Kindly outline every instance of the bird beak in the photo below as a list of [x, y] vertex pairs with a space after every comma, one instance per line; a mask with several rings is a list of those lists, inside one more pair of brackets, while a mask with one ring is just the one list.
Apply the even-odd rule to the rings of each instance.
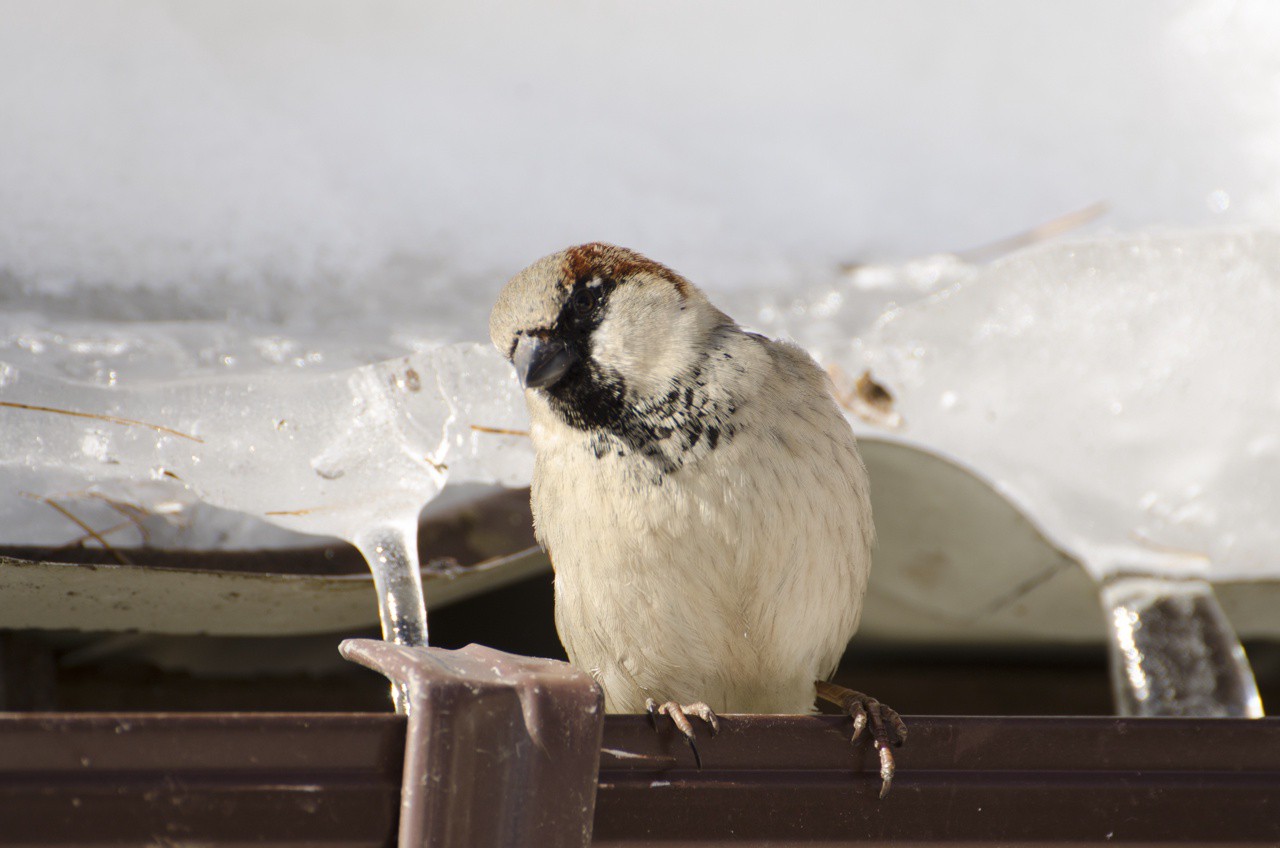
[[577, 360], [577, 356], [561, 341], [550, 339], [543, 339], [530, 336], [521, 336], [512, 355], [512, 362], [522, 385], [526, 388], [545, 388], [551, 386], [561, 378]]

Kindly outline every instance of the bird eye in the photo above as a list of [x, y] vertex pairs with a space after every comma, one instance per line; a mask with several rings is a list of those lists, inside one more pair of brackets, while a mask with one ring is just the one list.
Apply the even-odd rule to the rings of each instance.
[[580, 317], [585, 316], [592, 312], [599, 304], [599, 299], [595, 290], [591, 288], [580, 288], [572, 295], [570, 303], [572, 309], [575, 314]]

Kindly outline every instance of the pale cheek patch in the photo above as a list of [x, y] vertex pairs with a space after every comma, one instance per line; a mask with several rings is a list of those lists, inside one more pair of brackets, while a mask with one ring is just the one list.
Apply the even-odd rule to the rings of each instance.
[[699, 329], [694, 311], [681, 309], [682, 304], [674, 292], [665, 297], [620, 289], [612, 297], [604, 319], [593, 335], [592, 355], [601, 366], [618, 374], [630, 389], [642, 396], [663, 391], [672, 378], [687, 368], [695, 357]]

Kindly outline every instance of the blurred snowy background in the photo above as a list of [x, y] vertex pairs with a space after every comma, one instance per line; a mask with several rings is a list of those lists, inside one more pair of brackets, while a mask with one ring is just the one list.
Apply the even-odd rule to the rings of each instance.
[[[151, 544], [173, 547], [294, 545], [293, 530], [356, 537], [373, 513], [411, 517], [448, 482], [523, 482], [529, 450], [517, 437], [478, 433], [470, 425], [518, 429], [524, 414], [512, 380], [486, 346], [486, 314], [499, 286], [521, 266], [564, 245], [599, 239], [634, 247], [682, 271], [745, 322], [797, 338], [852, 381], [865, 366], [892, 392], [905, 428], [855, 421], [861, 435], [930, 450], [982, 477], [1097, 573], [1143, 567], [1238, 579], [1274, 575], [1280, 444], [1269, 434], [1280, 408], [1275, 228], [1280, 216], [1280, 6], [1269, 2], [716, 2], [195, 2], [0, 2], [0, 418], [7, 440], [0, 466], [0, 544], [94, 542], [49, 499], [96, 527], [144, 525]], [[1083, 209], [1068, 246], [1035, 247], [986, 265], [1021, 243], [1009, 237]], [[72, 419], [37, 407], [67, 409], [128, 420]], [[1079, 461], [1063, 447], [1089, 442]]]
[[280, 324], [391, 324], [431, 338], [483, 339], [482, 316], [497, 285], [524, 263], [567, 244], [599, 239], [635, 246], [716, 291], [759, 284], [776, 288], [828, 281], [842, 261], [895, 259], [973, 248], [1102, 200], [1110, 205], [1109, 229], [1277, 221], [1280, 207], [1280, 11], [1270, 2], [975, 2], [617, 3], [248, 2], [42, 2], [0, 3], [0, 262], [5, 306], [95, 318], [237, 318]]

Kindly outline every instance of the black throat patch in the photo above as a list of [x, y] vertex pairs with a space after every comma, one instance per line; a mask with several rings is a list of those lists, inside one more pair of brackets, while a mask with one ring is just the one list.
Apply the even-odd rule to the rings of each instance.
[[669, 474], [731, 440], [740, 427], [735, 420], [738, 404], [735, 399], [713, 388], [710, 378], [718, 368], [731, 367], [731, 355], [714, 345], [688, 370], [677, 377], [662, 395], [629, 399], [626, 383], [619, 374], [606, 371], [586, 355], [566, 377], [551, 387], [548, 393], [552, 410], [569, 425], [592, 434], [591, 447], [597, 458], [635, 454], [647, 459], [659, 476], [652, 481], [661, 484], [660, 475]]

